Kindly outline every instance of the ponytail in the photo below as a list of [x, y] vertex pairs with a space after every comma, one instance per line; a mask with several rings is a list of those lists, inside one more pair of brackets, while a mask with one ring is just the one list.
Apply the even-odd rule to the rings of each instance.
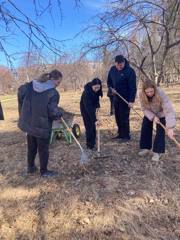
[[42, 83], [47, 81], [50, 80], [58, 80], [58, 79], [63, 77], [62, 73], [56, 69], [53, 70], [49, 73], [45, 73], [40, 76], [37, 80]]

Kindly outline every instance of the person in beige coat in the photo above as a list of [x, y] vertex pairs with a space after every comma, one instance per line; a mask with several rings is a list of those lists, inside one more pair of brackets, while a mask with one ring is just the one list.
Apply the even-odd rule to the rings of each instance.
[[[159, 124], [159, 122], [166, 126], [168, 136], [172, 139], [174, 135], [174, 131], [173, 130], [176, 124], [176, 119], [175, 112], [170, 101], [162, 89], [158, 87], [152, 81], [146, 80], [148, 81], [143, 82], [142, 87], [139, 93], [139, 98], [142, 110], [144, 114], [141, 131], [140, 144], [140, 149], [139, 156], [144, 156], [149, 153], [152, 148], [153, 154], [152, 161], [158, 161], [162, 155], [165, 151], [165, 132], [163, 128]], [[156, 133], [153, 145], [153, 148], [152, 145], [153, 121], [156, 125]]]

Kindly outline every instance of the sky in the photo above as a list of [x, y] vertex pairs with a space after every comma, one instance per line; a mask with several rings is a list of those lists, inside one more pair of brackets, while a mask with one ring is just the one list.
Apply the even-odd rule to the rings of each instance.
[[[89, 24], [93, 23], [96, 15], [104, 11], [105, 5], [106, 0], [82, 0], [78, 7], [75, 6], [75, 0], [62, 0], [61, 3], [62, 14], [60, 14], [60, 10], [56, 4], [57, 0], [53, 0], [52, 13], [52, 19], [48, 13], [44, 13], [41, 17], [36, 18], [34, 8], [32, 4], [33, 0], [11, 0], [17, 8], [27, 15], [37, 23], [41, 25], [47, 34], [52, 37], [59, 40], [67, 40], [63, 42], [63, 46], [62, 50], [70, 53], [80, 47], [83, 41], [90, 36], [84, 36], [80, 35], [74, 39], [75, 35], [80, 32]], [[14, 25], [10, 23], [8, 28], [6, 31], [5, 25], [0, 21], [0, 36], [6, 36], [6, 41], [2, 43], [6, 50], [9, 55], [13, 54], [14, 58], [13, 63], [18, 66], [19, 62], [19, 57], [21, 52], [26, 52], [28, 49], [28, 42], [26, 38], [20, 33]], [[21, 17], [23, 16], [7, 3], [6, 2], [3, 6], [15, 16]], [[7, 65], [5, 55], [0, 51], [0, 65]], [[47, 6], [48, 0], [37, 0], [43, 7]], [[0, 1], [1, 4], [4, 1]]]

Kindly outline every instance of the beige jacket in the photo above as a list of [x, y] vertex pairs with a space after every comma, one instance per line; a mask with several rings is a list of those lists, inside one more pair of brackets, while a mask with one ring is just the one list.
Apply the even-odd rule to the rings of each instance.
[[141, 98], [139, 98], [140, 100], [141, 108], [144, 114], [148, 119], [152, 121], [154, 118], [156, 116], [160, 118], [165, 117], [166, 121], [166, 127], [169, 128], [174, 128], [176, 125], [176, 115], [172, 105], [167, 96], [162, 89], [158, 88], [158, 92], [161, 99], [162, 104], [161, 105], [157, 104], [152, 98], [152, 102], [150, 102], [149, 108], [145, 108], [143, 107], [141, 102]]

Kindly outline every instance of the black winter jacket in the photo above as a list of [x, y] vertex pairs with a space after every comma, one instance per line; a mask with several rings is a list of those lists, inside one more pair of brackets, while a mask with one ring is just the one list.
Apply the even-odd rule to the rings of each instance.
[[96, 109], [99, 108], [100, 108], [99, 97], [103, 95], [102, 93], [102, 89], [95, 93], [92, 89], [92, 87], [91, 82], [87, 84], [86, 84], [84, 88], [84, 90], [81, 97], [80, 103], [81, 109], [81, 113], [83, 114], [82, 110], [83, 111], [85, 110], [89, 117], [92, 121], [92, 122], [96, 122]]
[[53, 120], [55, 120], [59, 119], [62, 115], [58, 106], [60, 96], [56, 89], [54, 88], [49, 89], [42, 92], [37, 92], [33, 89], [33, 85], [32, 82], [22, 85], [18, 90], [18, 98], [19, 116], [19, 120], [18, 127], [23, 131], [33, 136], [40, 138], [49, 138], [51, 133], [52, 124]]
[[136, 76], [135, 72], [130, 66], [127, 60], [125, 60], [125, 68], [124, 66], [123, 70], [117, 70], [116, 66], [112, 66], [110, 70], [108, 75], [107, 86], [113, 88], [122, 96], [129, 102], [133, 102], [135, 101], [136, 91], [137, 91], [136, 84]]

